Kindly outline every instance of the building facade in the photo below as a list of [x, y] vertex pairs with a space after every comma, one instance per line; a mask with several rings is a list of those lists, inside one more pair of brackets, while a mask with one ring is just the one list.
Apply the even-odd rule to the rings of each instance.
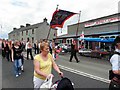
[[[16, 29], [18, 28], [13, 28], [13, 31], [8, 34], [9, 38], [9, 39], [14, 41], [15, 40], [22, 40], [27, 41], [29, 37], [30, 42], [31, 40], [33, 44], [37, 39], [39, 41], [41, 39], [46, 39], [50, 28], [49, 23], [48, 25], [46, 17], [43, 21], [43, 22], [32, 25], [28, 24], [26, 24], [26, 26], [21, 25], [20, 28]], [[48, 39], [51, 40], [54, 38], [54, 33], [58, 32], [57, 31], [52, 29], [51, 31]]]
[[[114, 38], [119, 35], [120, 35], [120, 13], [118, 13], [111, 15], [102, 17], [95, 19], [94, 19], [87, 21], [71, 25], [68, 26], [68, 34], [66, 35], [61, 36], [56, 39], [60, 40], [58, 41], [61, 42], [69, 44], [71, 43], [73, 39], [75, 39], [79, 38], [82, 33], [83, 32], [84, 32], [84, 36], [87, 37], [91, 37], [95, 38], [93, 37], [102, 38]], [[98, 45], [101, 46], [101, 44], [108, 45], [110, 44], [106, 43], [102, 43], [94, 42], [89, 42], [85, 41], [85, 45], [87, 45], [84, 47], [91, 49], [95, 49], [96, 44], [98, 47]], [[77, 41], [78, 43], [78, 48], [80, 44], [80, 43], [81, 42]], [[78, 32], [78, 33], [75, 32], [79, 31]]]

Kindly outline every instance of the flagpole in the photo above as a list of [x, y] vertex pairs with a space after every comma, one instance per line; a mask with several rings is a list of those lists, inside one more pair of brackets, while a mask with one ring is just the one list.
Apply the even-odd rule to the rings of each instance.
[[78, 33], [80, 20], [81, 11], [79, 11], [78, 23], [76, 32], [76, 36], [78, 36]]
[[[79, 11], [78, 22], [76, 33], [76, 39], [78, 35], [79, 26], [80, 20], [81, 11]], [[79, 46], [78, 48], [79, 44], [78, 40], [76, 40], [76, 41], [76, 46], [78, 50]]]
[[[50, 26], [49, 31], [47, 37], [47, 41], [48, 39], [50, 34], [51, 28]], [[60, 5], [57, 4], [56, 10], [58, 10], [58, 6]]]
[[[57, 37], [58, 39], [57, 35], [57, 31], [55, 32], [56, 34], [55, 35], [56, 37], [55, 42], [59, 42], [58, 41]], [[58, 10], [59, 4], [57, 4], [56, 10]], [[58, 29], [57, 28], [57, 30], [58, 30]]]

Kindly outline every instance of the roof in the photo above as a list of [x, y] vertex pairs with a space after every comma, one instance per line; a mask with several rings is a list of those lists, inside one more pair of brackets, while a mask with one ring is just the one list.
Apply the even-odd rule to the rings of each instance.
[[[45, 22], [41, 22], [41, 23], [34, 24], [29, 26], [23, 27], [12, 31], [8, 34], [19, 32], [31, 29], [36, 28], [37, 28], [43, 24]], [[47, 25], [49, 25], [48, 22]]]

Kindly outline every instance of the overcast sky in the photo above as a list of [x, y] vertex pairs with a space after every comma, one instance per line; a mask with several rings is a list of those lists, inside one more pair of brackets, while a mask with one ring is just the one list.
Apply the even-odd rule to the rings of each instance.
[[[8, 38], [8, 33], [12, 31], [14, 27], [19, 28], [21, 24], [22, 25], [26, 25], [26, 23], [35, 24], [41, 22], [42, 22], [45, 17], [48, 19], [48, 23], [50, 23], [52, 16], [52, 15], [55, 10], [57, 6], [58, 3], [59, 7], [59, 9], [65, 10], [77, 13], [79, 13], [80, 10], [81, 12], [80, 22], [93, 19], [109, 15], [114, 14], [118, 12], [118, 3], [120, 0], [0, 0], [0, 39], [1, 37], [6, 38]], [[66, 21], [62, 30], [62, 34], [65, 34], [67, 29], [67, 25], [69, 25], [74, 24], [78, 22], [78, 15], [75, 15], [70, 18], [70, 19]], [[61, 30], [59, 30], [59, 35], [61, 35]]]

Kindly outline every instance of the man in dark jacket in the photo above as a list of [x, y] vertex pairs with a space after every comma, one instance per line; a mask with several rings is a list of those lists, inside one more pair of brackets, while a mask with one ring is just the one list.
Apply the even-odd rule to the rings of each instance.
[[77, 51], [75, 47], [76, 43], [74, 41], [71, 45], [71, 51], [70, 62], [72, 62], [73, 55], [74, 57], [75, 58], [77, 63], [79, 62], [78, 57], [77, 59], [76, 53]]

